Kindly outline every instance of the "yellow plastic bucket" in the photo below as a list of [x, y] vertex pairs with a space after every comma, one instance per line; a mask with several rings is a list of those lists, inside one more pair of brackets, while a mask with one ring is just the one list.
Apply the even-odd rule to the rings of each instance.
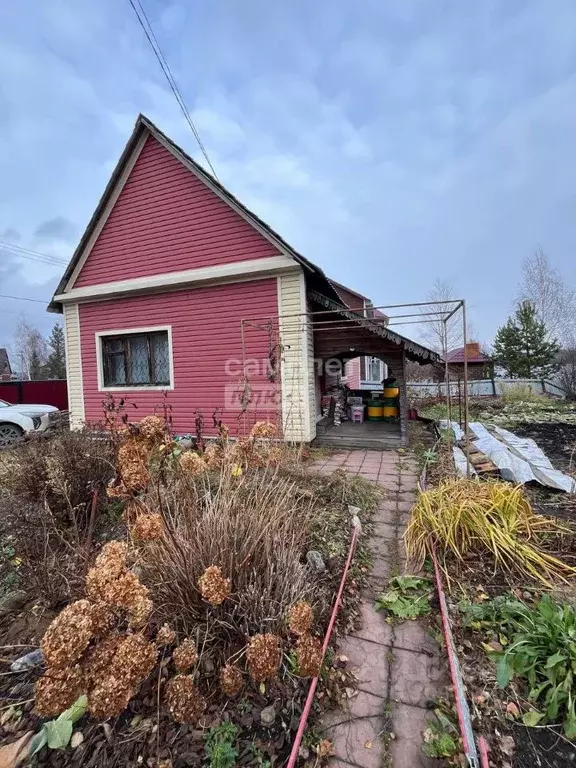
[[393, 398], [398, 397], [399, 393], [399, 388], [397, 387], [386, 387], [383, 391], [383, 397], [386, 398]]
[[384, 418], [388, 418], [397, 417], [398, 415], [398, 408], [395, 406], [384, 406], [382, 410], [384, 414], [382, 414]]

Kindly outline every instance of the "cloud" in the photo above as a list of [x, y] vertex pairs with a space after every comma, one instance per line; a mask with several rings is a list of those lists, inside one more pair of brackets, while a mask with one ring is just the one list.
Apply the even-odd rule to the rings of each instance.
[[[366, 0], [361, 12], [344, 0], [334, 0], [329, 9], [301, 0], [286, 4], [264, 2], [189, 4], [179, 0], [162, 3], [146, 0], [145, 6], [221, 181], [301, 251], [339, 280], [369, 294], [377, 304], [423, 299], [437, 275], [452, 281], [471, 304], [474, 323], [486, 340], [506, 318], [523, 257], [539, 242], [568, 279], [576, 283], [574, 209], [576, 105], [576, 7], [572, 0], [555, 0], [553, 14], [545, 0], [487, 0], [481, 3]], [[127, 3], [54, 0], [32, 17], [20, 3], [7, 7], [0, 30], [0, 105], [3, 226], [21, 234], [19, 244], [67, 257], [90, 216], [141, 110], [202, 163], [200, 152]], [[21, 262], [17, 269], [20, 292], [44, 289], [46, 301], [57, 274]]]
[[77, 230], [73, 223], [63, 216], [58, 216], [45, 221], [36, 227], [33, 235], [38, 241], [53, 240], [58, 240], [70, 242], [74, 242], [77, 238]]

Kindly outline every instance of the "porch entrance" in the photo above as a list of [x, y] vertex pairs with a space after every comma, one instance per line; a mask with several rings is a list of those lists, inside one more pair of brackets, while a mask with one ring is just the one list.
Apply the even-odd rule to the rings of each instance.
[[399, 421], [381, 422], [364, 421], [360, 423], [354, 423], [350, 421], [346, 421], [336, 426], [327, 418], [321, 420], [317, 425], [317, 436], [314, 444], [337, 448], [382, 450], [399, 448], [402, 444], [401, 430]]

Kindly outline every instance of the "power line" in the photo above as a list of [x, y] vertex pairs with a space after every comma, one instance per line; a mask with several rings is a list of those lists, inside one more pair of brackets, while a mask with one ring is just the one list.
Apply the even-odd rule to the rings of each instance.
[[35, 299], [27, 297], [19, 297], [17, 296], [0, 294], [0, 298], [3, 298], [16, 300], [33, 302], [40, 303], [47, 305], [49, 302], [42, 300]]
[[34, 262], [57, 266], [64, 266], [67, 262], [67, 260], [62, 258], [19, 246], [0, 240], [0, 250], [10, 255], [23, 258]]
[[215, 169], [211, 162], [206, 149], [195, 126], [170, 67], [163, 53], [150, 21], [140, 1], [136, 0], [138, 6], [146, 23], [145, 24], [135, 4], [134, 0], [129, 0], [131, 6], [162, 69], [168, 83], [185, 118], [214, 177], [218, 179]]

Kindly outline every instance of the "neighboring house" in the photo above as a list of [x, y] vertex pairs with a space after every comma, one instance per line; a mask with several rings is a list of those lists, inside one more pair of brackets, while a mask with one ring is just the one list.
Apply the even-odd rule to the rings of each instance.
[[401, 384], [401, 440], [406, 441], [406, 402], [403, 369], [407, 358], [424, 364], [438, 358], [433, 352], [386, 328], [384, 319], [351, 311], [323, 271], [296, 251], [142, 115], [139, 119], [48, 309], [64, 315], [71, 424], [76, 428], [102, 419], [102, 402], [109, 396], [125, 399], [132, 420], [168, 406], [176, 434], [194, 433], [196, 417], [202, 412], [206, 434], [215, 434], [218, 419], [228, 424], [233, 435], [243, 434], [255, 420], [274, 419], [286, 439], [305, 442], [314, 439], [329, 364], [365, 355], [385, 359]]
[[[485, 379], [493, 377], [493, 362], [491, 358], [482, 352], [478, 342], [468, 342], [466, 345], [466, 358], [468, 370], [468, 378], [471, 380]], [[450, 372], [451, 378], [463, 378], [464, 370], [465, 350], [464, 346], [448, 351], [447, 358], [450, 368]]]
[[10, 363], [7, 349], [3, 348], [0, 348], [0, 381], [10, 381], [12, 378], [12, 371]]

